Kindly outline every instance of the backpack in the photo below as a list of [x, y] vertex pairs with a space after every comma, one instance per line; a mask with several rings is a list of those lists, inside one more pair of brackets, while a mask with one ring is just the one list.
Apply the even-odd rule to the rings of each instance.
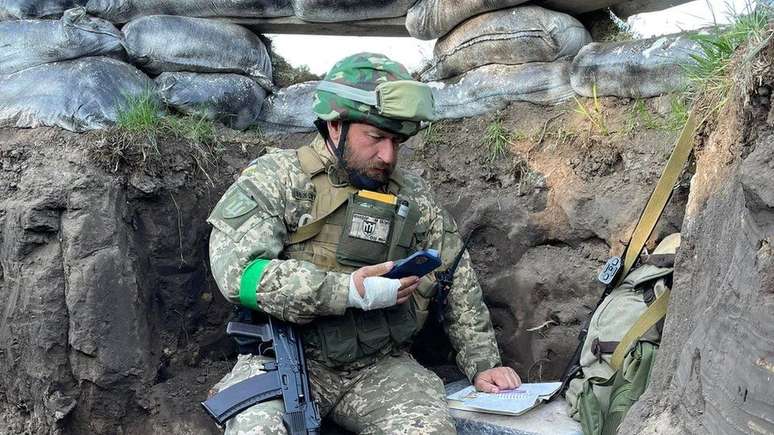
[[570, 381], [566, 393], [571, 417], [581, 422], [584, 435], [601, 435], [616, 434], [619, 425], [632, 405], [636, 402], [647, 386], [661, 337], [661, 329], [669, 297], [673, 266], [644, 264], [629, 273], [620, 285], [611, 291], [593, 313], [580, 356], [580, 369]]

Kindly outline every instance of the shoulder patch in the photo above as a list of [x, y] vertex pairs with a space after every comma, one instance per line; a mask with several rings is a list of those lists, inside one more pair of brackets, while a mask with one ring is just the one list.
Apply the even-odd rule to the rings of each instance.
[[228, 190], [225, 195], [221, 206], [222, 208], [222, 217], [228, 219], [233, 219], [245, 215], [254, 209], [259, 205], [249, 195], [244, 192], [238, 186], [234, 186], [234, 188]]

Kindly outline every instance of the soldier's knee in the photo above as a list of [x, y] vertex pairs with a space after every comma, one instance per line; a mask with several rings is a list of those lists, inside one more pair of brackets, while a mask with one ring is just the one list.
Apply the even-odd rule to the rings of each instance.
[[284, 406], [281, 400], [273, 400], [266, 402], [262, 402], [247, 409], [238, 414], [227, 422], [224, 435], [283, 435], [287, 433], [283, 423]]
[[421, 412], [416, 412], [408, 414], [395, 416], [379, 423], [361, 432], [363, 434], [398, 435], [452, 435], [457, 433], [452, 419], [448, 412], [438, 412], [430, 414]]

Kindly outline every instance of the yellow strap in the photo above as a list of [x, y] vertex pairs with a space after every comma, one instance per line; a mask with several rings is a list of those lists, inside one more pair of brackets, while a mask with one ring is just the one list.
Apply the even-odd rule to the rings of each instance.
[[626, 251], [623, 268], [614, 287], [620, 285], [636, 261], [657, 223], [671, 195], [673, 188], [677, 181], [690, 154], [693, 144], [694, 134], [697, 127], [697, 123], [693, 112], [691, 112], [673, 150], [671, 155], [643, 212], [633, 233]]
[[391, 205], [397, 204], [397, 198], [395, 195], [376, 192], [368, 190], [361, 190], [357, 193], [359, 197], [367, 198], [376, 201], [382, 202]]
[[636, 341], [658, 322], [666, 316], [671, 291], [667, 290], [659, 296], [638, 319], [626, 333], [617, 346], [611, 358], [611, 365], [613, 369], [619, 370], [627, 353], [630, 349], [632, 344]]

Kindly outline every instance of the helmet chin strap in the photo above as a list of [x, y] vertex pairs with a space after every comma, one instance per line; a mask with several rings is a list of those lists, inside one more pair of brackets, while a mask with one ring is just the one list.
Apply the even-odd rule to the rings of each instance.
[[[346, 142], [350, 126], [350, 122], [346, 121], [341, 121], [341, 129], [338, 143], [334, 149], [334, 154], [337, 158], [339, 167], [345, 171], [352, 186], [361, 189], [377, 190], [383, 186], [384, 184], [359, 173], [355, 170], [349, 167], [344, 157]], [[319, 119], [315, 121], [315, 125], [328, 146], [333, 147], [333, 143], [331, 138], [325, 121]]]

